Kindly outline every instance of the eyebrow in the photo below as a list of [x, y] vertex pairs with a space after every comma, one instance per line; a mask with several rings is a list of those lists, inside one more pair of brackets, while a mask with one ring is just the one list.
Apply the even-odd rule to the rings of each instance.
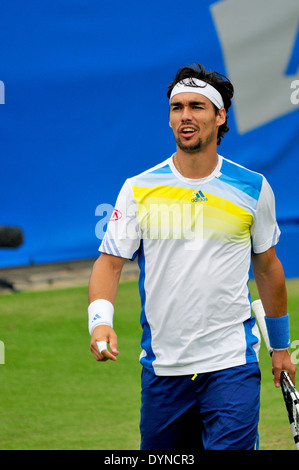
[[[206, 103], [201, 101], [193, 101], [195, 100], [188, 102], [188, 105], [206, 105]], [[178, 106], [182, 106], [183, 104], [182, 102], [178, 101], [177, 102], [173, 102], [169, 105], [172, 107]]]

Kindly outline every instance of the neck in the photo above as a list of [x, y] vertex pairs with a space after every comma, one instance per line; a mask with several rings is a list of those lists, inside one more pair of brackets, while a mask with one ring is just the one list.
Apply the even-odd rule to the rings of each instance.
[[218, 155], [216, 150], [211, 151], [207, 152], [187, 153], [183, 151], [178, 147], [174, 159], [174, 163], [176, 168], [184, 177], [192, 179], [200, 179], [209, 176], [213, 172], [216, 167], [218, 163]]

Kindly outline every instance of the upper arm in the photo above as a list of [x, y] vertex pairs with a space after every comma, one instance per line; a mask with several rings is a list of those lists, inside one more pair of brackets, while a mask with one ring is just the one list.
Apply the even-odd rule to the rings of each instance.
[[264, 273], [266, 273], [278, 263], [279, 261], [276, 254], [275, 245], [264, 252], [260, 253], [256, 253], [252, 252], [252, 265], [254, 276]]
[[126, 261], [126, 258], [124, 258], [104, 253], [101, 253], [95, 263], [94, 268], [98, 269], [96, 268], [102, 269], [107, 272], [107, 270], [112, 270], [116, 274], [120, 274], [124, 265]]
[[273, 247], [262, 253], [256, 254], [252, 254], [252, 262], [253, 272], [259, 294], [261, 299], [267, 316], [272, 316], [272, 317], [284, 315], [287, 311], [287, 293], [284, 272], [282, 265], [275, 252], [275, 247]]
[[111, 255], [101, 253], [100, 257], [95, 261], [89, 282], [89, 303], [97, 299], [105, 299], [113, 303], [116, 297], [117, 290], [121, 272], [126, 260], [125, 258], [118, 257]]
[[[111, 218], [109, 222], [104, 236], [100, 246], [99, 251], [108, 255], [112, 255], [116, 258], [134, 259], [140, 246], [141, 236], [140, 238], [139, 224], [137, 210], [137, 204], [135, 199], [130, 181], [126, 180], [118, 196], [113, 212], [119, 215], [115, 218]], [[117, 259], [115, 262], [118, 263]]]

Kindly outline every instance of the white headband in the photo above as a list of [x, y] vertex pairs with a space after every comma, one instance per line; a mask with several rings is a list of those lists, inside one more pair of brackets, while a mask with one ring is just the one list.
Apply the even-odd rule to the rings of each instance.
[[170, 100], [177, 94], [187, 92], [197, 93], [202, 95], [206, 97], [219, 109], [223, 108], [224, 104], [223, 99], [221, 95], [214, 87], [207, 83], [201, 80], [192, 77], [192, 81], [195, 86], [190, 85], [190, 79], [186, 79], [176, 84], [173, 89], [171, 93]]

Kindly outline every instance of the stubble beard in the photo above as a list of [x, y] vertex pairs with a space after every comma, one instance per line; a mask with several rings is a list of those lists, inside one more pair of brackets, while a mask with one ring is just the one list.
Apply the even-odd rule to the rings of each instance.
[[179, 136], [175, 139], [176, 141], [177, 146], [183, 151], [190, 154], [195, 153], [202, 151], [213, 141], [214, 137], [214, 133], [212, 132], [206, 139], [203, 143], [203, 141], [199, 136], [198, 140], [195, 143], [190, 145], [186, 144], [183, 144]]
[[179, 148], [186, 153], [194, 153], [198, 152], [203, 149], [201, 148], [203, 147], [202, 140], [200, 139], [198, 139], [198, 141], [192, 145], [186, 145], [181, 142], [180, 138], [176, 139], [176, 141]]

